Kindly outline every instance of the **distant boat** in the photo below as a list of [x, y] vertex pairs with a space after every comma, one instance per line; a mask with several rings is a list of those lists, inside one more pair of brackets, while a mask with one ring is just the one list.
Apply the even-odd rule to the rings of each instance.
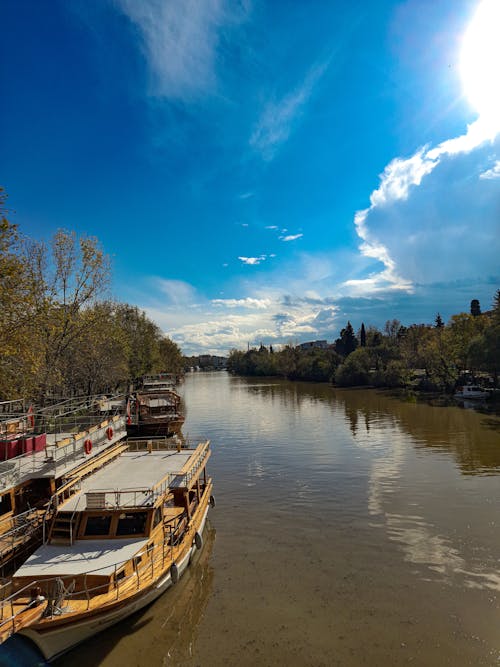
[[464, 399], [482, 400], [487, 398], [491, 394], [481, 386], [477, 385], [468, 384], [463, 386], [458, 387], [455, 393], [455, 398]]
[[173, 376], [165, 374], [161, 376], [150, 376], [143, 378], [142, 388], [138, 390], [132, 400], [135, 407], [134, 411], [128, 408], [127, 433], [128, 437], [169, 437], [179, 433], [186, 418], [181, 412], [181, 398], [173, 389]]

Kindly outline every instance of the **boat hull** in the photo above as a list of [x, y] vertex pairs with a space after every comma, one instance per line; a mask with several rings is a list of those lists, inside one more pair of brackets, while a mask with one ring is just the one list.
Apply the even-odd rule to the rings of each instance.
[[[82, 642], [114, 625], [150, 604], [174, 584], [169, 570], [163, 575], [150, 588], [133, 598], [118, 603], [106, 611], [91, 615], [87, 618], [58, 627], [36, 629], [32, 627], [21, 630], [19, 633], [31, 640], [38, 648], [46, 660], [51, 661]], [[176, 563], [179, 576], [182, 576], [198, 548], [194, 542], [183, 558]], [[203, 534], [209, 507], [206, 507], [198, 529], [199, 534]]]

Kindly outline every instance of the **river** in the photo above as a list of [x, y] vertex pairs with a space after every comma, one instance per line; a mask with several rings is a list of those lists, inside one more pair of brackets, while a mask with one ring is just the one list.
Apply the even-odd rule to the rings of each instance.
[[498, 665], [500, 661], [499, 602], [500, 580], [500, 419], [460, 407], [440, 407], [405, 401], [375, 390], [339, 390], [326, 385], [233, 377], [222, 372], [189, 374], [182, 388], [187, 416], [184, 433], [194, 439], [201, 434], [212, 440], [213, 453], [209, 466], [217, 502], [205, 538], [205, 548], [179, 583], [149, 608], [60, 658], [57, 667], [120, 666], [271, 666], [444, 665]]

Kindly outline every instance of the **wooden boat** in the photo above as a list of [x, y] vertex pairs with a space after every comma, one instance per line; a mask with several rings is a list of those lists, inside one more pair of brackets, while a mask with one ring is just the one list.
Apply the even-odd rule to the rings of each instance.
[[110, 415], [106, 418], [85, 411], [89, 401], [66, 401], [37, 412], [30, 410], [16, 415], [3, 413], [7, 418], [0, 421], [0, 547], [0, 568], [3, 575], [8, 571], [13, 562], [25, 558], [41, 539], [44, 525], [49, 519], [54, 510], [48, 503], [58, 489], [65, 485], [66, 478], [70, 472], [83, 466], [126, 437], [125, 415]]
[[145, 389], [136, 393], [130, 415], [127, 421], [127, 434], [132, 437], [144, 437], [171, 436], [179, 433], [185, 420], [180, 410], [181, 398], [173, 389], [165, 387], [150, 390]]
[[12, 591], [1, 603], [0, 641], [15, 633], [23, 634], [36, 644], [46, 659], [50, 660], [150, 603], [178, 580], [188, 565], [194, 552], [203, 546], [203, 532], [210, 503], [214, 505], [211, 479], [207, 477], [206, 464], [210, 455], [209, 441], [201, 443], [194, 449], [183, 449], [165, 443], [161, 446], [149, 441], [143, 449], [138, 443], [129, 443], [124, 451], [90, 475], [75, 474], [57, 496], [57, 509], [46, 541], [15, 573], [11, 581]]

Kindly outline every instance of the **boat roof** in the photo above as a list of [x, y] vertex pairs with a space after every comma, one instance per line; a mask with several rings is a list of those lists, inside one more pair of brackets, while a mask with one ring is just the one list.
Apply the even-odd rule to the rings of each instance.
[[14, 577], [31, 577], [35, 579], [38, 577], [76, 575], [92, 572], [98, 570], [95, 574], [106, 576], [113, 573], [115, 566], [127, 561], [144, 548], [149, 539], [141, 538], [126, 538], [128, 539], [100, 540], [83, 540], [75, 542], [72, 546], [46, 544], [37, 549], [15, 573]]
[[109, 502], [114, 500], [113, 495], [117, 498], [119, 493], [118, 507], [128, 507], [147, 506], [151, 504], [151, 493], [140, 493], [144, 490], [150, 490], [157, 485], [167, 476], [176, 477], [196, 450], [166, 451], [153, 451], [125, 452], [93, 474], [82, 480], [80, 490], [59, 508], [63, 511], [82, 511], [87, 509], [86, 493], [106, 493], [106, 507], [109, 507]]

